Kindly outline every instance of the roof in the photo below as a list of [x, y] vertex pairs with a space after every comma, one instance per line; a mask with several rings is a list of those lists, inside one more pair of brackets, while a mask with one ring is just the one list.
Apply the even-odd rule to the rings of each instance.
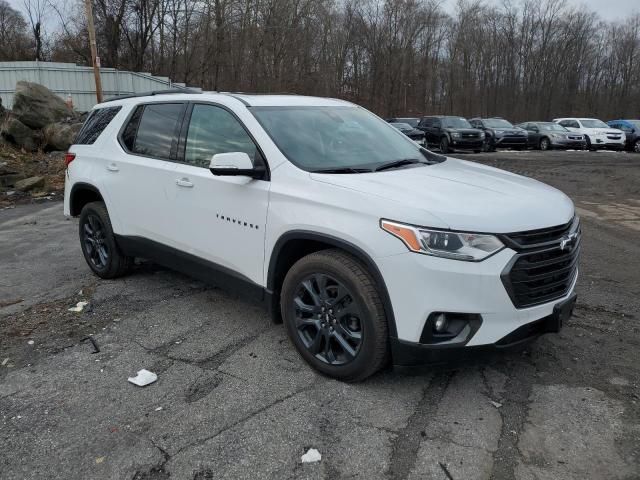
[[203, 101], [213, 101], [220, 100], [223, 96], [226, 100], [233, 98], [248, 106], [355, 106], [352, 103], [338, 99], [293, 95], [269, 95], [251, 94], [227, 92], [194, 92], [156, 91], [138, 95], [109, 99], [105, 100], [101, 106], [123, 105], [140, 103], [142, 101], [157, 101], [162, 102], [180, 100]]

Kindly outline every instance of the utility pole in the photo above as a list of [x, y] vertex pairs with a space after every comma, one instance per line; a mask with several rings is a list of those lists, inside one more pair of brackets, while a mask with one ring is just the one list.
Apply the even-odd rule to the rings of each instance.
[[85, 0], [85, 5], [90, 44], [91, 54], [95, 80], [97, 102], [100, 103], [103, 101], [103, 96], [100, 72], [99, 58], [97, 55], [97, 50], [95, 29], [92, 8], [91, 0]]

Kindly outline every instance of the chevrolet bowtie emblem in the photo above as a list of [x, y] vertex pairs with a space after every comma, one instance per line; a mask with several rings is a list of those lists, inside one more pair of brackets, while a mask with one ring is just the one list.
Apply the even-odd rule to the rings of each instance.
[[562, 238], [560, 242], [560, 250], [564, 251], [565, 250], [570, 250], [573, 246], [573, 244], [577, 237], [577, 233], [572, 233]]

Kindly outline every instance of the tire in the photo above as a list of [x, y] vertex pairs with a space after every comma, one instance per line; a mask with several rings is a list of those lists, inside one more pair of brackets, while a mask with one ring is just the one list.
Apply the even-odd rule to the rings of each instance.
[[449, 148], [449, 142], [447, 137], [442, 137], [440, 141], [440, 151], [442, 154], [446, 154], [449, 153], [450, 149]]
[[539, 149], [543, 151], [546, 151], [551, 149], [551, 144], [550, 140], [546, 137], [542, 137], [539, 143]]
[[95, 274], [104, 279], [110, 279], [120, 277], [129, 271], [133, 263], [133, 258], [123, 255], [116, 242], [108, 212], [103, 202], [90, 202], [83, 207], [79, 220], [79, 237], [83, 254], [88, 265]]
[[585, 135], [586, 149], [586, 150], [591, 151], [595, 151], [595, 148], [593, 148], [590, 140], [589, 136]]
[[638, 139], [636, 139], [632, 147], [632, 151], [636, 153], [640, 153], [640, 138]]
[[[316, 370], [333, 378], [349, 382], [361, 381], [378, 371], [388, 362], [389, 354], [387, 321], [379, 292], [371, 275], [362, 263], [354, 257], [340, 250], [332, 249], [313, 253], [304, 257], [294, 264], [288, 272], [283, 283], [280, 303], [283, 320], [289, 337], [303, 359]], [[343, 348], [345, 340], [350, 348]]]
[[478, 154], [482, 152], [482, 151], [483, 150], [476, 149], [472, 151], [476, 154]]

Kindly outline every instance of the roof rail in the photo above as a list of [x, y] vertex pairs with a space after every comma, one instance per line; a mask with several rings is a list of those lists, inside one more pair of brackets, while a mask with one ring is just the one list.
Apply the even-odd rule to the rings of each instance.
[[188, 89], [172, 89], [158, 90], [127, 95], [118, 95], [105, 100], [104, 99], [102, 103], [131, 98], [160, 95], [171, 94], [183, 93], [190, 94], [201, 94], [202, 91], [186, 88]]

